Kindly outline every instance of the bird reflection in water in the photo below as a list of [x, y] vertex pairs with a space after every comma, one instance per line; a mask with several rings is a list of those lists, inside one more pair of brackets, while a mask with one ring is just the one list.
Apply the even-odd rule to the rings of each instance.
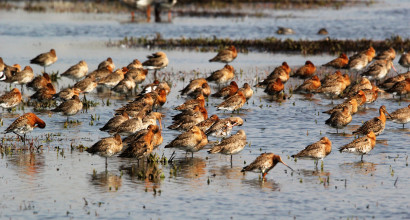
[[229, 165], [222, 165], [224, 166], [217, 167], [213, 167], [209, 169], [209, 173], [210, 173], [213, 175], [218, 177], [223, 176], [225, 180], [226, 179], [239, 179], [243, 178], [243, 174], [240, 171], [242, 170], [242, 166], [235, 166], [231, 168], [231, 166]]
[[121, 176], [105, 171], [98, 173], [94, 170], [92, 176], [91, 174], [90, 183], [98, 188], [103, 191], [109, 191], [116, 192], [122, 185], [122, 180]]
[[156, 190], [160, 187], [160, 182], [164, 175], [162, 171], [163, 170], [159, 168], [159, 163], [155, 162], [148, 162], [144, 160], [140, 160], [130, 166], [129, 167], [129, 163], [120, 167], [120, 170], [124, 172], [130, 176], [131, 180], [132, 181], [138, 184], [141, 184], [141, 181], [144, 182], [144, 187], [146, 191], [152, 191], [156, 194]]
[[326, 188], [328, 188], [330, 183], [330, 179], [331, 173], [327, 171], [323, 171], [323, 166], [320, 170], [316, 168], [315, 170], [305, 170], [307, 169], [298, 170], [299, 174], [305, 177], [303, 180], [305, 182], [310, 182], [322, 184]]
[[10, 157], [10, 164], [11, 164], [19, 168], [17, 172], [22, 173], [31, 178], [35, 178], [43, 169], [45, 165], [44, 158], [45, 157], [41, 154], [29, 153], [18, 153]]
[[194, 179], [198, 179], [203, 176], [206, 172], [205, 167], [206, 169], [206, 163], [204, 159], [195, 157], [191, 158], [187, 157], [180, 160], [175, 160], [173, 163], [174, 167], [170, 169], [172, 169], [176, 170], [175, 175], [176, 176], [180, 176], [185, 178]]
[[377, 164], [369, 162], [361, 161], [357, 161], [359, 162], [349, 163], [344, 163], [340, 165], [341, 170], [345, 173], [351, 173], [353, 172], [355, 174], [367, 175], [369, 174], [374, 175], [376, 170], [376, 166]]
[[273, 191], [280, 191], [280, 185], [273, 180], [267, 179], [261, 179], [263, 178], [255, 179], [245, 179], [245, 178], [240, 182], [244, 185], [249, 186], [253, 188], [260, 189], [265, 189]]

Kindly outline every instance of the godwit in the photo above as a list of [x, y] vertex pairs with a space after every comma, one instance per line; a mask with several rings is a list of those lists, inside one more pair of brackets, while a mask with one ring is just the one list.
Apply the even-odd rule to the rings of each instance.
[[[5, 133], [9, 133], [12, 132], [19, 136], [25, 145], [26, 133], [30, 132], [36, 127], [38, 127], [42, 129], [46, 127], [46, 123], [33, 113], [27, 113], [17, 118], [5, 131]], [[20, 136], [23, 135], [25, 136]]]
[[157, 79], [156, 74], [157, 70], [167, 67], [169, 62], [167, 56], [164, 52], [160, 51], [161, 52], [157, 52], [149, 56], [147, 56], [148, 60], [144, 61], [142, 65], [148, 69], [151, 70], [155, 69], [154, 75], [154, 79]]
[[404, 125], [409, 122], [410, 122], [410, 104], [406, 107], [398, 109], [390, 114], [388, 119], [392, 120], [394, 123], [403, 124], [403, 128], [404, 130]]
[[380, 86], [386, 89], [390, 89], [391, 88], [398, 82], [404, 81], [406, 78], [410, 78], [410, 72], [406, 72], [386, 79]]
[[[136, 68], [128, 69], [128, 66], [127, 68], [128, 70], [125, 76], [129, 76], [134, 80], [136, 84], [139, 84], [145, 81], [146, 77], [148, 73], [148, 70], [146, 69], [140, 68]], [[159, 85], [159, 80], [158, 83]]]
[[352, 142], [339, 148], [340, 153], [341, 152], [346, 152], [355, 153], [361, 155], [361, 161], [363, 161], [363, 155], [369, 153], [374, 147], [376, 143], [376, 136], [374, 132], [370, 131], [366, 136], [353, 140]]
[[277, 31], [276, 32], [277, 34], [284, 35], [288, 35], [295, 34], [295, 31], [293, 29], [285, 27], [278, 27]]
[[4, 94], [0, 96], [0, 107], [8, 109], [10, 109], [16, 106], [21, 103], [22, 97], [22, 96], [20, 92], [17, 88], [13, 88], [11, 91]]
[[356, 100], [358, 107], [364, 105], [366, 102], [366, 94], [361, 90], [360, 90], [352, 96], [348, 97], [348, 99], [356, 99]]
[[151, 126], [153, 126], [152, 131], [153, 129], [154, 133], [152, 140], [152, 144], [154, 149], [163, 143], [163, 138], [161, 133], [161, 129], [159, 126], [155, 125], [151, 125], [146, 129], [141, 130], [136, 133], [126, 137], [126, 138], [123, 139], [123, 145], [126, 146], [127, 146], [135, 142], [137, 142], [141, 140], [148, 132]]
[[67, 117], [67, 123], [68, 121], [69, 116], [77, 114], [83, 107], [83, 104], [78, 95], [75, 95], [72, 97], [73, 98], [62, 103], [54, 109], [51, 111], [58, 112], [62, 112], [64, 116], [65, 114]]
[[115, 92], [120, 93], [126, 94], [130, 92], [132, 93], [136, 86], [136, 84], [132, 76], [125, 74], [124, 79], [119, 82], [113, 89]]
[[67, 88], [62, 90], [53, 97], [58, 98], [65, 101], [72, 99], [73, 96], [75, 95], [79, 96], [79, 95], [81, 91], [79, 88]]
[[375, 79], [374, 80], [378, 81], [384, 78], [389, 72], [392, 67], [396, 72], [397, 72], [395, 69], [391, 60], [377, 60], [370, 65], [366, 71], [361, 74], [363, 76], [369, 78], [369, 80]]
[[243, 150], [246, 145], [246, 136], [245, 131], [241, 129], [236, 134], [224, 139], [218, 144], [213, 146], [213, 147], [207, 152], [212, 154], [219, 153], [231, 156], [231, 166], [232, 168], [232, 155], [237, 154]]
[[234, 78], [234, 68], [230, 65], [226, 64], [223, 68], [214, 72], [208, 77], [205, 79], [208, 81], [213, 81], [218, 84], [223, 84]]
[[346, 67], [348, 65], [349, 61], [349, 59], [345, 53], [341, 53], [338, 58], [336, 58], [325, 64], [323, 64], [323, 66], [332, 67], [337, 69], [341, 69]]
[[90, 76], [92, 77], [87, 77], [84, 79], [74, 84], [73, 88], [77, 88], [81, 90], [80, 91], [85, 93], [89, 93], [94, 90], [97, 86], [97, 82], [95, 82], [95, 76]]
[[272, 153], [263, 153], [255, 159], [252, 163], [242, 169], [241, 172], [251, 171], [252, 172], [262, 173], [263, 177], [264, 178], [270, 170], [274, 168], [278, 163], [281, 163], [293, 171], [293, 169], [283, 162], [282, 158], [278, 155], [276, 155]]
[[374, 59], [379, 60], [389, 60], [393, 61], [395, 59], [396, 55], [396, 54], [395, 50], [391, 47], [389, 49], [382, 51], [379, 53], [377, 55]]
[[291, 69], [288, 65], [287, 62], [283, 62], [282, 65], [275, 68], [266, 79], [260, 82], [255, 86], [258, 87], [262, 87], [267, 85], [270, 83], [275, 82], [277, 78], [280, 78], [282, 82], [286, 83], [285, 82], [289, 79], [289, 74], [290, 76]]
[[410, 78], [407, 78], [406, 80], [399, 82], [398, 82], [392, 86], [393, 87], [387, 90], [386, 91], [393, 94], [394, 95], [399, 95], [401, 100], [401, 96], [410, 93]]
[[111, 74], [107, 75], [106, 77], [102, 78], [97, 83], [105, 86], [109, 88], [112, 88], [116, 86], [120, 81], [124, 79], [124, 77], [125, 73], [129, 70], [125, 67], [122, 68], [117, 70]]
[[86, 149], [87, 152], [93, 154], [97, 154], [103, 157], [105, 157], [105, 164], [106, 170], [108, 165], [107, 158], [112, 156], [118, 153], [122, 150], [123, 146], [122, 142], [121, 137], [118, 133], [113, 137], [109, 137], [103, 138], [99, 141], [92, 145], [90, 148]]
[[100, 63], [99, 64], [97, 69], [106, 69], [108, 66], [110, 70], [111, 68], [111, 71], [115, 69], [115, 63], [114, 65], [113, 61], [111, 57], [108, 57], [108, 58]]
[[323, 160], [326, 156], [330, 154], [332, 149], [332, 142], [326, 137], [322, 137], [320, 140], [314, 143], [309, 145], [303, 149], [303, 150], [296, 154], [291, 156], [291, 157], [296, 158], [310, 158], [315, 160], [316, 167], [319, 159], [320, 160], [324, 161]]
[[172, 117], [174, 121], [172, 125], [168, 126], [169, 129], [182, 130], [186, 130], [208, 118], [207, 112], [206, 108], [198, 106], [196, 106], [192, 109], [184, 110], [183, 112], [179, 114]]
[[409, 52], [405, 53], [407, 52], [403, 53], [398, 62], [400, 65], [406, 68], [408, 68], [407, 72], [408, 71], [410, 70], [410, 54]]
[[294, 90], [294, 92], [299, 93], [310, 93], [314, 92], [321, 86], [321, 82], [318, 76], [315, 75], [309, 79], [305, 80], [299, 87]]
[[181, 111], [185, 110], [192, 109], [196, 106], [203, 107], [205, 107], [205, 98], [201, 93], [201, 95], [196, 98], [197, 99], [192, 99], [188, 100], [184, 103], [174, 108], [174, 110], [178, 110]]
[[248, 83], [244, 83], [243, 87], [238, 90], [241, 91], [244, 95], [246, 99], [247, 100], [248, 100], [252, 97], [254, 92], [251, 87]]
[[363, 77], [362, 77], [359, 82], [349, 87], [345, 90], [341, 96], [342, 97], [348, 97], [352, 96], [358, 92], [360, 90], [372, 89], [372, 85], [368, 79]]
[[117, 128], [120, 124], [129, 119], [127, 112], [123, 112], [123, 113], [114, 117], [110, 119], [109, 120], [102, 128], [99, 129], [102, 131], [107, 131], [112, 130]]
[[229, 85], [222, 88], [217, 92], [211, 95], [213, 97], [221, 97], [226, 98], [234, 95], [238, 90], [239, 89], [237, 83], [235, 81], [231, 81], [231, 83]]
[[142, 64], [138, 59], [134, 59], [131, 63], [127, 65], [127, 69], [131, 70], [132, 69], [138, 69], [143, 67]]
[[29, 66], [25, 66], [25, 67], [22, 71], [18, 71], [9, 77], [6, 74], [6, 80], [4, 81], [11, 83], [16, 83], [21, 85], [21, 89], [23, 90], [23, 85], [28, 83], [32, 81], [34, 78], [34, 74], [32, 68]]
[[36, 77], [30, 82], [29, 83], [28, 82], [26, 86], [33, 89], [33, 90], [37, 91], [41, 89], [46, 87], [48, 83], [51, 83], [51, 79], [49, 75], [48, 74], [44, 72], [43, 74]]
[[277, 95], [283, 91], [284, 91], [284, 85], [280, 78], [277, 78], [276, 81], [273, 82], [267, 85], [264, 91], [266, 93], [270, 95]]
[[202, 149], [204, 146], [208, 144], [208, 140], [206, 135], [198, 127], [194, 126], [187, 132], [181, 134], [177, 137], [171, 142], [164, 147], [167, 148], [175, 148], [186, 151], [187, 152], [191, 152], [193, 158], [193, 153], [198, 151]]
[[56, 93], [54, 86], [50, 83], [49, 82], [45, 88], [39, 90], [30, 97], [30, 99], [36, 99], [36, 100], [41, 102], [51, 100], [54, 96]]
[[219, 117], [216, 115], [211, 115], [209, 118], [203, 121], [198, 123], [199, 124], [196, 124], [197, 127], [204, 132], [205, 132], [214, 124], [218, 121], [219, 121]]
[[372, 103], [376, 101], [378, 97], [378, 93], [380, 90], [376, 85], [372, 83], [372, 89], [368, 90], [370, 89], [361, 90], [364, 92], [366, 98], [366, 102], [364, 103]]
[[111, 66], [107, 66], [100, 69], [95, 70], [87, 75], [86, 77], [89, 78], [93, 78], [97, 81], [98, 81], [108, 76], [112, 73], [114, 69]]
[[58, 58], [57, 57], [56, 53], [54, 49], [51, 49], [49, 52], [43, 53], [30, 60], [31, 65], [32, 64], [36, 64], [44, 67], [44, 72], [46, 72], [46, 67], [49, 66], [57, 61]]
[[82, 59], [79, 63], [72, 66], [67, 70], [60, 75], [66, 77], [76, 80], [79, 79], [87, 75], [88, 71], [88, 67], [87, 63], [83, 60]]
[[14, 64], [13, 66], [9, 66], [5, 65], [4, 69], [3, 69], [1, 78], [0, 80], [8, 83], [12, 83], [16, 80], [13, 79], [16, 74], [21, 71], [21, 66], [18, 64]]
[[379, 117], [374, 117], [374, 118], [370, 120], [365, 122], [362, 126], [352, 133], [355, 134], [360, 134], [365, 135], [371, 132], [372, 131], [377, 136], [383, 132], [385, 128], [386, 117], [385, 114], [389, 115], [384, 105], [382, 105], [379, 109]]
[[330, 118], [326, 120], [325, 124], [326, 124], [337, 129], [337, 133], [338, 133], [338, 129], [343, 128], [352, 121], [352, 117], [349, 110], [348, 106], [343, 106], [342, 110], [340, 111], [336, 111], [331, 114]]
[[182, 96], [183, 95], [187, 94], [188, 96], [189, 94], [194, 92], [198, 89], [202, 91], [202, 94], [206, 97], [208, 97], [210, 95], [211, 91], [206, 79], [205, 78], [201, 78], [197, 79], [191, 80], [189, 84], [182, 90], [180, 90]]
[[344, 106], [348, 107], [349, 111], [349, 112], [351, 115], [357, 112], [358, 110], [358, 105], [357, 100], [356, 98], [352, 98], [350, 99], [349, 99], [340, 104], [337, 105], [331, 109], [327, 111], [325, 111], [322, 113], [332, 114], [337, 111], [342, 111]]
[[120, 157], [135, 158], [139, 159], [143, 157], [147, 156], [152, 152], [154, 148], [153, 143], [153, 138], [155, 133], [159, 131], [159, 127], [155, 125], [149, 125], [147, 129], [149, 130], [137, 140], [128, 144], [128, 148], [123, 151], [119, 156]]
[[233, 127], [236, 126], [242, 126], [243, 124], [243, 119], [239, 117], [231, 117], [227, 118], [221, 119], [215, 122], [215, 123], [204, 133], [209, 136], [220, 137], [224, 137], [230, 135], [231, 132]]
[[308, 61], [305, 62], [305, 65], [296, 70], [295, 74], [292, 76], [298, 77], [304, 79], [308, 78], [314, 75], [316, 71], [316, 68], [312, 62], [308, 60]]
[[237, 51], [235, 47], [236, 46], [231, 45], [229, 48], [219, 51], [217, 55], [213, 58], [208, 61], [210, 62], [214, 62], [229, 63], [233, 61], [237, 56]]
[[234, 111], [240, 109], [245, 104], [246, 100], [246, 98], [242, 91], [238, 91], [236, 94], [228, 98], [223, 102], [218, 105], [217, 108], [219, 110], [223, 110]]

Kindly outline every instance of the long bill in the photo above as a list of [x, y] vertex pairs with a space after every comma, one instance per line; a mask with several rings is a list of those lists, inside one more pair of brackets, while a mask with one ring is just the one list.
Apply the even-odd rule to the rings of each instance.
[[285, 163], [282, 161], [281, 162], [281, 163], [293, 171], [295, 170], [293, 169]]

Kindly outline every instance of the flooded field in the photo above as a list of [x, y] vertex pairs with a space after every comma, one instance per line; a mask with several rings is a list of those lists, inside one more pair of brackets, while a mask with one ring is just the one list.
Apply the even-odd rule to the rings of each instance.
[[[223, 100], [210, 97], [206, 104], [209, 115], [216, 114], [221, 118], [240, 115], [245, 121], [242, 127], [234, 127], [233, 134], [240, 129], [246, 130], [248, 144], [240, 154], [234, 155], [232, 168], [229, 156], [208, 154], [206, 148], [186, 158], [184, 151], [176, 151], [176, 158], [173, 163], [138, 164], [137, 160], [110, 157], [106, 171], [104, 158], [90, 154], [77, 148], [81, 145], [89, 147], [101, 138], [108, 137], [108, 133], [98, 130], [114, 115], [114, 110], [133, 99], [99, 89], [87, 95], [87, 99], [100, 104], [69, 118], [78, 122], [65, 125], [66, 116], [46, 110], [35, 110], [30, 106], [12, 113], [3, 110], [0, 130], [4, 131], [21, 113], [34, 112], [48, 124], [44, 129], [36, 129], [27, 136], [42, 150], [32, 153], [16, 150], [0, 156], [0, 217], [12, 219], [45, 218], [86, 218], [90, 216], [108, 219], [143, 218], [162, 219], [193, 218], [208, 219], [233, 218], [325, 218], [372, 218], [389, 219], [410, 218], [408, 184], [410, 183], [408, 161], [410, 137], [410, 125], [403, 126], [388, 121], [384, 132], [377, 137], [376, 147], [360, 162], [360, 156], [338, 152], [338, 148], [354, 140], [351, 133], [364, 122], [378, 115], [378, 108], [384, 104], [389, 112], [409, 105], [409, 97], [400, 101], [387, 94], [380, 94], [379, 99], [354, 115], [351, 123], [339, 134], [323, 122], [330, 117], [322, 112], [343, 101], [339, 99], [331, 100], [319, 95], [309, 96], [290, 94], [289, 89], [301, 84], [302, 80], [291, 78], [286, 84], [286, 92], [289, 98], [280, 102], [274, 100], [259, 88], [239, 113], [216, 111], [216, 106]], [[198, 18], [176, 17], [171, 24], [123, 23], [128, 15], [100, 14], [67, 14], [12, 12], [0, 12], [0, 34], [1, 56], [6, 64], [29, 65], [29, 60], [51, 48], [56, 49], [58, 61], [46, 70], [50, 72], [62, 72], [80, 60], [86, 60], [91, 70], [108, 57], [112, 57], [117, 68], [125, 66], [134, 59], [144, 61], [146, 56], [154, 52], [148, 48], [107, 48], [104, 43], [128, 36], [154, 36], [158, 31], [164, 38], [181, 37], [198, 37], [261, 38], [275, 36], [277, 26], [293, 27], [297, 34], [283, 37], [317, 39], [321, 38], [316, 33], [320, 27], [326, 27], [333, 38], [348, 39], [365, 38], [383, 40], [394, 35], [410, 38], [409, 22], [404, 22], [410, 11], [410, 5], [405, 1], [387, 1], [371, 5], [337, 10], [327, 9], [299, 11], [273, 11], [278, 16], [292, 14], [288, 18]], [[158, 110], [166, 116], [162, 122], [164, 143], [154, 152], [160, 156], [170, 157], [174, 150], [163, 147], [181, 133], [167, 128], [172, 122], [171, 117], [179, 112], [172, 109], [187, 100], [178, 93], [191, 79], [209, 76], [212, 71], [222, 68], [224, 64], [207, 62], [216, 53], [199, 53], [191, 51], [165, 51], [171, 64], [158, 75], [172, 84], [166, 104]], [[309, 59], [318, 67], [334, 58], [330, 55], [306, 56], [295, 54], [248, 53], [239, 55], [231, 64], [236, 70], [235, 80], [240, 87], [246, 82], [255, 85], [258, 80], [265, 77], [285, 60], [294, 70]], [[294, 172], [279, 164], [262, 180], [259, 174], [251, 173], [242, 174], [240, 170], [265, 151], [281, 155], [285, 163], [294, 168]], [[289, 157], [326, 135], [332, 142], [333, 151], [316, 170], [313, 160], [295, 160]], [[15, 135], [2, 134], [2, 145], [14, 144], [19, 148], [24, 148]], [[55, 84], [59, 90], [76, 82], [61, 77]], [[335, 70], [320, 67], [317, 72], [321, 77]], [[393, 63], [400, 73], [408, 70], [398, 65], [399, 52]], [[0, 82], [1, 93], [11, 88], [8, 83]], [[43, 67], [31, 65], [36, 75], [41, 73]], [[24, 101], [34, 92], [24, 88]], [[143, 85], [153, 82], [151, 71]], [[211, 83], [212, 93], [219, 87]], [[210, 136], [209, 141], [219, 140]], [[396, 75], [392, 70], [388, 76]]]

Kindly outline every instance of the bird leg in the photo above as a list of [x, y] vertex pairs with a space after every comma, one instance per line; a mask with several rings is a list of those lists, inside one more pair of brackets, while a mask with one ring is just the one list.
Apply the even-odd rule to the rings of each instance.
[[262, 176], [264, 180], [266, 178], [264, 177], [268, 174], [266, 172], [262, 174], [264, 175]]
[[233, 167], [232, 160], [233, 155], [231, 153], [231, 161], [230, 159], [231, 165], [231, 169]]
[[108, 162], [108, 157], [105, 157], [105, 169], [107, 172]]
[[363, 153], [361, 156], [361, 162], [363, 162]]
[[154, 72], [154, 80], [157, 80], [157, 68]]

